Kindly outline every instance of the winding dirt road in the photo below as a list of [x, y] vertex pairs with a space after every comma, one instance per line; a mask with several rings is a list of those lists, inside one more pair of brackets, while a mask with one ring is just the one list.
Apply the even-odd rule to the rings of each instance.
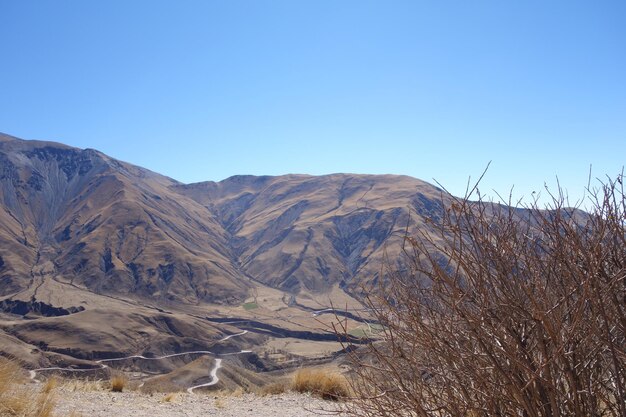
[[221, 366], [222, 359], [218, 358], [215, 360], [215, 364], [213, 368], [210, 373], [211, 378], [213, 379], [211, 381], [207, 383], [194, 386], [187, 389], [187, 392], [192, 393], [194, 389], [204, 387], [211, 386], [217, 384], [218, 381], [219, 383], [219, 379], [217, 376], [217, 372], [218, 370]]
[[[221, 354], [210, 351], [201, 350], [199, 351], [189, 351], [155, 357], [146, 357], [142, 355], [134, 355], [118, 358], [105, 359], [94, 361], [101, 366], [97, 368], [82, 369], [57, 367], [39, 368], [29, 371], [29, 375], [30, 379], [37, 382], [42, 382], [36, 379], [37, 372], [50, 371], [81, 372], [86, 372], [109, 368], [102, 362], [110, 362], [121, 361], [129, 359], [158, 360], [192, 354], [220, 356], [227, 356], [251, 353], [253, 352], [249, 350], [242, 350], [238, 352], [226, 353]], [[190, 387], [186, 390], [191, 393], [196, 389], [217, 384], [219, 380], [217, 372], [221, 366], [222, 358], [216, 358], [214, 365], [210, 372], [212, 380], [207, 383]], [[229, 335], [217, 341], [216, 343], [223, 342], [237, 336], [245, 335], [249, 331], [245, 330], [240, 333]], [[142, 383], [140, 387], [144, 384]]]

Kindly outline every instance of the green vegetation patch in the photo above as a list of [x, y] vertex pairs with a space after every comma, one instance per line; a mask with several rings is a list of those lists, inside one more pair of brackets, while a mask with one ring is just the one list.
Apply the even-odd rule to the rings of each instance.
[[367, 336], [367, 335], [364, 329], [360, 328], [356, 328], [349, 331], [348, 334], [354, 337], [361, 338], [363, 338]]
[[370, 326], [372, 334], [377, 334], [383, 331], [383, 326], [379, 324], [371, 324]]
[[348, 334], [354, 337], [360, 338], [371, 337], [375, 336], [375, 335], [380, 333], [383, 329], [382, 325], [376, 324], [372, 324], [368, 326], [366, 325], [362, 325], [349, 331]]
[[258, 308], [258, 304], [255, 302], [247, 302], [242, 305], [245, 310], [250, 310]]

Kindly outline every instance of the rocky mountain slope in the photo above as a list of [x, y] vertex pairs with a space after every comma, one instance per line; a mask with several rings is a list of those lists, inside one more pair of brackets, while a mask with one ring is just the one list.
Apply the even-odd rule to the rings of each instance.
[[[384, 281], [381, 273], [384, 261], [396, 263], [405, 234], [425, 233], [437, 240], [433, 227], [453, 198], [430, 184], [406, 176], [337, 174], [331, 175], [235, 176], [219, 182], [185, 184], [136, 166], [116, 160], [92, 149], [81, 150], [57, 143], [23, 140], [0, 134], [0, 355], [15, 357], [29, 370], [32, 380], [55, 373], [104, 379], [110, 371], [124, 372], [138, 388], [171, 390], [243, 388], [251, 391], [302, 366], [342, 366], [344, 346], [331, 330], [339, 318], [348, 333], [341, 340], [362, 343], [377, 332], [359, 300], [364, 290]], [[524, 221], [529, 221], [528, 212], [519, 208], [514, 212]]]
[[231, 299], [245, 297], [248, 287], [240, 278], [241, 273], [231, 261], [232, 257], [226, 234], [212, 213], [190, 199], [182, 198], [171, 190], [176, 181], [141, 168], [114, 160], [94, 150], [81, 150], [54, 143], [16, 140], [5, 136], [0, 143], [0, 239], [2, 243], [0, 274], [0, 295], [10, 295], [30, 287], [48, 277], [70, 283], [100, 293], [118, 292], [189, 302], [205, 301], [227, 302]]
[[273, 177], [234, 176], [218, 183], [209, 182], [187, 185], [175, 185], [173, 189], [201, 204], [213, 213], [227, 235], [235, 262], [245, 274], [264, 284], [290, 292], [323, 292], [336, 285], [350, 293], [358, 292], [359, 286], [376, 278], [379, 273], [384, 252], [397, 253], [399, 243], [407, 226], [415, 227], [424, 225], [422, 216], [439, 216], [441, 192], [431, 185], [409, 177], [386, 175], [363, 175], [335, 174], [324, 176], [290, 175]]
[[340, 174], [322, 176], [292, 175], [273, 177], [235, 176], [219, 182], [187, 184], [112, 158], [92, 149], [77, 149], [58, 143], [23, 140], [0, 134], [0, 355], [16, 356], [30, 369], [64, 366], [88, 368], [90, 372], [104, 372], [99, 360], [142, 355], [149, 357], [182, 354], [174, 359], [122, 361], [118, 365], [134, 370], [132, 376], [149, 386], [151, 377], [182, 388], [207, 381], [207, 361], [183, 352], [210, 351], [214, 356], [225, 353], [223, 371], [236, 376], [242, 385], [268, 380], [254, 376], [256, 372], [278, 372], [303, 363], [335, 360], [341, 347], [335, 336], [327, 332], [334, 317], [331, 306], [341, 306], [354, 334], [361, 334], [369, 328], [359, 319], [361, 286], [377, 282], [384, 255], [397, 256], [404, 231], [428, 228], [424, 219], [441, 216], [443, 194], [437, 188], [411, 177]]
[[144, 169], [112, 159], [93, 149], [82, 150], [55, 143], [20, 140], [3, 135], [0, 139], [0, 296], [11, 296], [29, 289], [28, 295], [36, 300], [36, 285], [48, 277], [100, 293], [121, 293], [181, 303], [238, 303], [249, 295], [252, 281], [293, 294], [303, 292], [322, 293], [336, 286], [355, 293], [359, 285], [377, 278], [385, 250], [394, 251], [408, 221], [414, 227], [423, 224], [421, 216], [437, 216], [440, 209], [440, 190], [426, 183], [409, 177], [337, 174], [324, 176], [289, 175], [277, 177], [235, 176], [222, 181], [186, 185]]

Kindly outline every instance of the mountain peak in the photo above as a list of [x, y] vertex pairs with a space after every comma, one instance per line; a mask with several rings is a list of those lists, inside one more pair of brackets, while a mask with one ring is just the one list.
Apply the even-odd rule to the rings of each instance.
[[[347, 174], [262, 176], [238, 175], [221, 181], [185, 185], [145, 169], [115, 159], [93, 149], [83, 150], [52, 142], [25, 141], [6, 135], [0, 136], [0, 314], [15, 322], [0, 326], [0, 341], [23, 353], [22, 358], [41, 367], [42, 356], [63, 355], [68, 362], [105, 356], [121, 357], [143, 349], [155, 352], [214, 349], [216, 325], [226, 334], [238, 334], [226, 321], [250, 330], [244, 338], [260, 348], [271, 337], [292, 337], [336, 343], [335, 335], [319, 333], [315, 310], [327, 311], [333, 305], [351, 306], [359, 312], [361, 289], [379, 282], [383, 258], [400, 254], [405, 230], [425, 227], [425, 217], [435, 218], [442, 213], [441, 193], [428, 184], [410, 177]], [[6, 326], [10, 326], [10, 337], [20, 337], [7, 344]]]
[[79, 149], [52, 142], [25, 141], [4, 134], [0, 149], [4, 174], [0, 176], [0, 200], [7, 214], [0, 221], [10, 232], [0, 239], [16, 252], [25, 252], [22, 260], [7, 258], [2, 269], [12, 277], [10, 286], [0, 284], [0, 295], [29, 289], [31, 282], [19, 279], [46, 261], [55, 266], [51, 271], [93, 291], [115, 293], [123, 290], [139, 297], [152, 297], [180, 302], [233, 302], [247, 297], [251, 280], [292, 294], [328, 292], [341, 288], [350, 293], [378, 275], [385, 248], [397, 247], [409, 220], [416, 227], [424, 220], [419, 216], [410, 216], [410, 210], [428, 214], [441, 210], [441, 194], [435, 187], [414, 178], [394, 175], [336, 174], [317, 176], [301, 174], [274, 176], [236, 175], [221, 181], [186, 185], [139, 167], [119, 161], [93, 149]]

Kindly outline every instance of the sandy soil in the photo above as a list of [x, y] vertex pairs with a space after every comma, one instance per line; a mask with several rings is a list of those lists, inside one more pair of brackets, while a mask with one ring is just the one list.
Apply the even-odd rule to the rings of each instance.
[[167, 394], [142, 394], [134, 392], [115, 393], [106, 391], [75, 391], [57, 388], [57, 405], [54, 412], [54, 416], [97, 417], [124, 416], [141, 417], [212, 416], [235, 417], [249, 416], [264, 417], [309, 417], [323, 415], [345, 415], [336, 413], [337, 404], [302, 394], [288, 393], [269, 396], [259, 396], [252, 394], [245, 394], [237, 396], [224, 396], [212, 394], [198, 394], [176, 393], [171, 401], [166, 401]]

